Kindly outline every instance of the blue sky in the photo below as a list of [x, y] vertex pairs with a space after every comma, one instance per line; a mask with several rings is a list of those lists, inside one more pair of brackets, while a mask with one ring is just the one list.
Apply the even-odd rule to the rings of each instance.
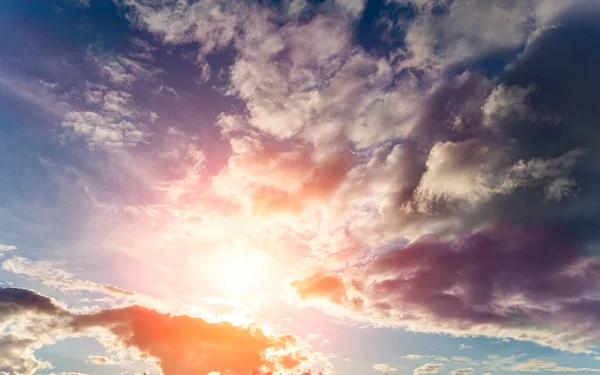
[[329, 0], [325, 1], [129, 0], [23, 0], [0, 2], [0, 374], [300, 374], [307, 371], [329, 374], [447, 374], [451, 375], [589, 373], [600, 372], [600, 269], [598, 227], [599, 153], [597, 89], [600, 85], [600, 8], [594, 0]]

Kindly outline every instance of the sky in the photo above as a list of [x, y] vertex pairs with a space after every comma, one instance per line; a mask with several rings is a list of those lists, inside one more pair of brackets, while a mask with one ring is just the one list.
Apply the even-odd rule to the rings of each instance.
[[600, 69], [600, 2], [591, 0], [8, 0], [0, 2], [0, 375], [268, 375], [453, 375], [588, 374], [600, 372]]

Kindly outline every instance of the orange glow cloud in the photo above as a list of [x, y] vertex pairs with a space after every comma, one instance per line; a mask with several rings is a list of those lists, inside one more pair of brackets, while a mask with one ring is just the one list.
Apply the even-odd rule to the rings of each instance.
[[77, 331], [99, 326], [109, 329], [126, 346], [136, 348], [147, 355], [158, 358], [160, 366], [166, 375], [206, 374], [212, 372], [223, 374], [242, 374], [246, 375], [252, 371], [282, 373], [297, 367], [308, 358], [296, 349], [296, 339], [293, 335], [269, 336], [256, 326], [243, 327], [235, 326], [227, 322], [219, 323], [210, 323], [201, 319], [184, 315], [176, 316], [164, 314], [143, 307], [135, 306], [120, 309], [106, 310], [93, 314], [75, 316], [73, 324]]
[[330, 300], [337, 303], [342, 303], [345, 297], [345, 286], [340, 276], [318, 273], [304, 279], [292, 282], [292, 286], [303, 299], [318, 298], [322, 298]]

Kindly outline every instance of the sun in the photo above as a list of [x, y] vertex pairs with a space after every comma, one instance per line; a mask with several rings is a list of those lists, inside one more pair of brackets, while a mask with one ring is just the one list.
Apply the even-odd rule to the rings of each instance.
[[264, 267], [259, 256], [254, 253], [236, 253], [227, 255], [222, 264], [222, 288], [224, 293], [230, 296], [240, 296], [256, 290], [262, 280], [264, 272]]

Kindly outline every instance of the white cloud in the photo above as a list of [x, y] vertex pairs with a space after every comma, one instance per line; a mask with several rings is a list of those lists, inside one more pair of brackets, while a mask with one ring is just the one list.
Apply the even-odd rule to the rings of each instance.
[[584, 149], [574, 149], [554, 158], [534, 158], [527, 161], [520, 160], [511, 165], [510, 148], [497, 145], [482, 143], [476, 138], [461, 142], [448, 142], [435, 144], [429, 153], [426, 164], [427, 170], [422, 176], [416, 192], [419, 208], [426, 211], [441, 203], [454, 205], [461, 204], [472, 207], [488, 200], [495, 195], [504, 195], [512, 193], [516, 188], [531, 187], [542, 187], [548, 199], [559, 200], [572, 194], [576, 187], [576, 182], [570, 175], [585, 153]]
[[390, 366], [390, 365], [382, 363], [378, 363], [380, 364], [374, 364], [373, 367], [374, 370], [384, 372], [391, 372], [398, 371], [398, 368]]
[[89, 149], [101, 149], [112, 151], [126, 147], [134, 147], [142, 143], [146, 143], [151, 135], [143, 121], [147, 119], [151, 122], [155, 121], [158, 115], [140, 109], [136, 104], [131, 93], [119, 90], [112, 90], [104, 85], [86, 82], [86, 89], [83, 95], [91, 109], [86, 111], [73, 111], [67, 112], [61, 124], [65, 132], [59, 136], [63, 139], [84, 139]]
[[65, 119], [61, 124], [62, 127], [68, 130], [66, 134], [74, 138], [83, 138], [90, 149], [100, 148], [107, 150], [113, 150], [128, 146], [132, 147], [145, 142], [150, 133], [139, 128], [131, 122], [126, 120], [114, 120], [97, 113], [88, 111], [84, 112], [79, 112], [73, 111], [67, 113]]
[[494, 173], [495, 166], [502, 158], [504, 150], [494, 149], [475, 140], [470, 140], [456, 143], [451, 142], [437, 143], [431, 150], [427, 159], [427, 170], [422, 177], [417, 190], [417, 195], [422, 209], [427, 210], [439, 200], [445, 200], [451, 202], [459, 201], [475, 204], [489, 199], [494, 193], [494, 183], [492, 179], [496, 177]]
[[450, 375], [468, 375], [472, 374], [474, 370], [471, 368], [465, 368], [461, 369], [458, 369], [451, 372]]
[[424, 365], [417, 368], [413, 371], [413, 375], [433, 374], [437, 374], [444, 366], [443, 364], [439, 363], [428, 363]]
[[13, 251], [17, 249], [17, 247], [13, 245], [1, 244], [0, 242], [0, 254], [5, 253], [3, 252], [8, 252]]
[[86, 89], [84, 93], [84, 97], [87, 103], [94, 104], [99, 103], [103, 100], [104, 94], [108, 91], [108, 87], [104, 85], [92, 83], [86, 81]]
[[0, 369], [2, 374], [9, 375], [32, 375], [41, 370], [53, 368], [49, 362], [37, 360], [34, 355], [37, 340], [35, 338], [21, 337], [9, 334], [5, 334], [0, 337]]
[[530, 359], [523, 359], [528, 355], [524, 353], [519, 355], [514, 355], [506, 357], [501, 357], [497, 355], [492, 355], [481, 361], [477, 361], [479, 365], [492, 370], [523, 372], [553, 372], [568, 373], [591, 372], [600, 372], [600, 369], [596, 368], [579, 368], [559, 365], [558, 363], [534, 358]]
[[110, 358], [105, 356], [93, 355], [89, 355], [87, 360], [91, 363], [101, 365], [105, 365], [114, 364], [114, 361]]
[[159, 81], [164, 73], [164, 71], [147, 62], [139, 61], [119, 54], [115, 54], [103, 51], [97, 46], [90, 46], [87, 53], [87, 57], [97, 68], [104, 77], [111, 83], [121, 87], [128, 87], [139, 81], [148, 82], [155, 82]]
[[131, 18], [137, 25], [162, 36], [164, 42], [168, 44], [181, 44], [194, 41], [199, 42], [204, 53], [208, 53], [225, 47], [233, 40], [239, 21], [238, 17], [245, 13], [243, 4], [225, 3], [214, 0], [195, 2], [191, 4], [180, 2], [172, 5], [168, 4], [159, 9], [148, 4], [144, 1], [128, 0], [121, 1], [135, 10], [136, 16]]
[[54, 264], [48, 261], [39, 260], [35, 261], [22, 257], [13, 257], [4, 261], [1, 266], [1, 269], [39, 282], [48, 287], [70, 294], [78, 294], [82, 292], [93, 292], [113, 297], [113, 302], [119, 301], [124, 302], [134, 303], [147, 306], [162, 307], [161, 303], [151, 297], [141, 294], [131, 292], [111, 285], [98, 283], [87, 280], [82, 280], [77, 278], [72, 274], [59, 268]]
[[515, 86], [507, 87], [502, 84], [493, 89], [493, 90], [486, 100], [482, 108], [484, 118], [483, 123], [487, 126], [493, 126], [496, 121], [503, 120], [512, 117], [516, 120], [522, 120], [527, 118], [531, 115], [531, 111], [527, 104], [527, 98], [535, 91], [535, 87], [531, 85], [526, 87]]
[[[463, 62], [500, 51], [516, 49], [525, 43], [532, 33], [539, 33], [553, 23], [555, 18], [577, 1], [545, 0], [505, 1], [477, 1], [473, 0], [441, 1], [413, 0], [420, 10], [415, 21], [408, 27], [406, 39], [409, 50], [414, 57], [410, 63], [418, 66], [429, 63], [447, 65]], [[434, 12], [436, 4], [447, 10], [444, 12]]]
[[574, 372], [600, 372], [600, 369], [596, 368], [576, 368], [558, 365], [557, 363], [535, 359], [530, 359], [525, 361], [517, 363], [513, 365], [504, 367], [504, 369], [509, 371], [530, 372], [538, 372], [542, 371], [567, 373]]

